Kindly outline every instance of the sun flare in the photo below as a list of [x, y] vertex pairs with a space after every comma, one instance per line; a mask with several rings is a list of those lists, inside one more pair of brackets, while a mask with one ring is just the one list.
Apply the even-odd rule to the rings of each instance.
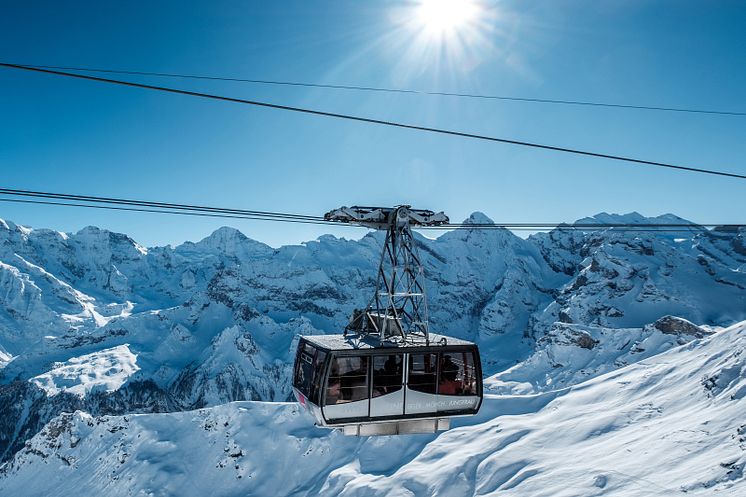
[[495, 42], [501, 35], [501, 11], [496, 3], [485, 0], [402, 0], [388, 12], [393, 25], [391, 33], [386, 40], [399, 61], [397, 71], [404, 80], [429, 71], [441, 74], [462, 74], [470, 72], [484, 61], [495, 55], [497, 49]]
[[434, 34], [443, 34], [460, 30], [476, 18], [477, 14], [477, 6], [473, 1], [467, 0], [420, 0], [417, 10], [417, 20], [426, 30]]

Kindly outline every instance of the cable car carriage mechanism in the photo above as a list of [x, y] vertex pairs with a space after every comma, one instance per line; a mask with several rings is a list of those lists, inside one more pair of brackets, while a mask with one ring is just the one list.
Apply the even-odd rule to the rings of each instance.
[[300, 336], [294, 367], [293, 389], [296, 399], [315, 418], [317, 426], [342, 429], [345, 435], [387, 435], [409, 433], [428, 433], [449, 429], [451, 417], [477, 414], [482, 402], [482, 374], [478, 348], [474, 343], [429, 332], [423, 267], [412, 235], [411, 226], [437, 226], [449, 222], [444, 213], [399, 206], [392, 208], [366, 207], [343, 207], [325, 214], [325, 220], [356, 224], [387, 231], [377, 277], [376, 292], [365, 310], [355, 310], [342, 335]]

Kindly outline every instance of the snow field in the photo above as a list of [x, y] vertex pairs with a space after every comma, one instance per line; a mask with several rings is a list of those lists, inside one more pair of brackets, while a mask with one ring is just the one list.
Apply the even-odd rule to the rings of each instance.
[[230, 496], [241, 495], [444, 496], [483, 495], [569, 497], [595, 496], [708, 495], [739, 496], [746, 494], [746, 418], [746, 322], [574, 386], [533, 395], [488, 395], [479, 416], [459, 419], [452, 430], [437, 435], [355, 438], [313, 427], [310, 418], [292, 403], [238, 402], [190, 412], [93, 418], [83, 413], [60, 415], [0, 471], [0, 494], [37, 496], [88, 495]]
[[44, 390], [48, 396], [54, 396], [62, 392], [67, 392], [82, 397], [94, 391], [101, 391], [112, 392], [118, 390], [139, 368], [136, 363], [137, 356], [130, 351], [128, 343], [119, 346], [72, 358], [63, 363], [58, 363], [48, 372], [30, 379], [29, 381]]

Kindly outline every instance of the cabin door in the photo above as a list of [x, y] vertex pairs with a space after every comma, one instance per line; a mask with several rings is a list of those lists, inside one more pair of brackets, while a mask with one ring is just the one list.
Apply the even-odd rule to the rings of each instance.
[[404, 354], [383, 354], [372, 356], [372, 383], [370, 407], [370, 417], [399, 416], [404, 415], [404, 390], [403, 386]]
[[433, 353], [412, 353], [408, 355], [407, 382], [405, 395], [406, 402], [405, 409], [405, 415], [416, 414], [437, 414], [437, 354]]

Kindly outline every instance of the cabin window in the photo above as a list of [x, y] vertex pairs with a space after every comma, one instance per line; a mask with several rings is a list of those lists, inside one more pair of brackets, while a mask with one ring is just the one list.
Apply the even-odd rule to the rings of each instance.
[[318, 350], [313, 363], [313, 374], [310, 392], [308, 396], [312, 403], [319, 405], [319, 398], [321, 390], [321, 385], [324, 369], [324, 363], [327, 355], [326, 351]]
[[369, 357], [365, 356], [341, 356], [332, 358], [325, 399], [325, 405], [332, 405], [368, 399], [368, 365]]
[[313, 366], [316, 350], [312, 345], [306, 342], [299, 348], [295, 366], [294, 385], [300, 392], [308, 398], [309, 397], [314, 373]]
[[468, 396], [477, 395], [477, 385], [476, 381], [474, 356], [473, 351], [454, 351], [440, 353], [440, 362], [438, 388], [438, 393], [442, 395], [461, 395]]
[[402, 367], [403, 359], [401, 354], [393, 354], [387, 355], [373, 356], [373, 382], [372, 397], [374, 398], [401, 390], [402, 386]]
[[411, 390], [427, 393], [435, 394], [437, 385], [437, 354], [410, 354], [409, 359], [409, 372], [408, 385]]

